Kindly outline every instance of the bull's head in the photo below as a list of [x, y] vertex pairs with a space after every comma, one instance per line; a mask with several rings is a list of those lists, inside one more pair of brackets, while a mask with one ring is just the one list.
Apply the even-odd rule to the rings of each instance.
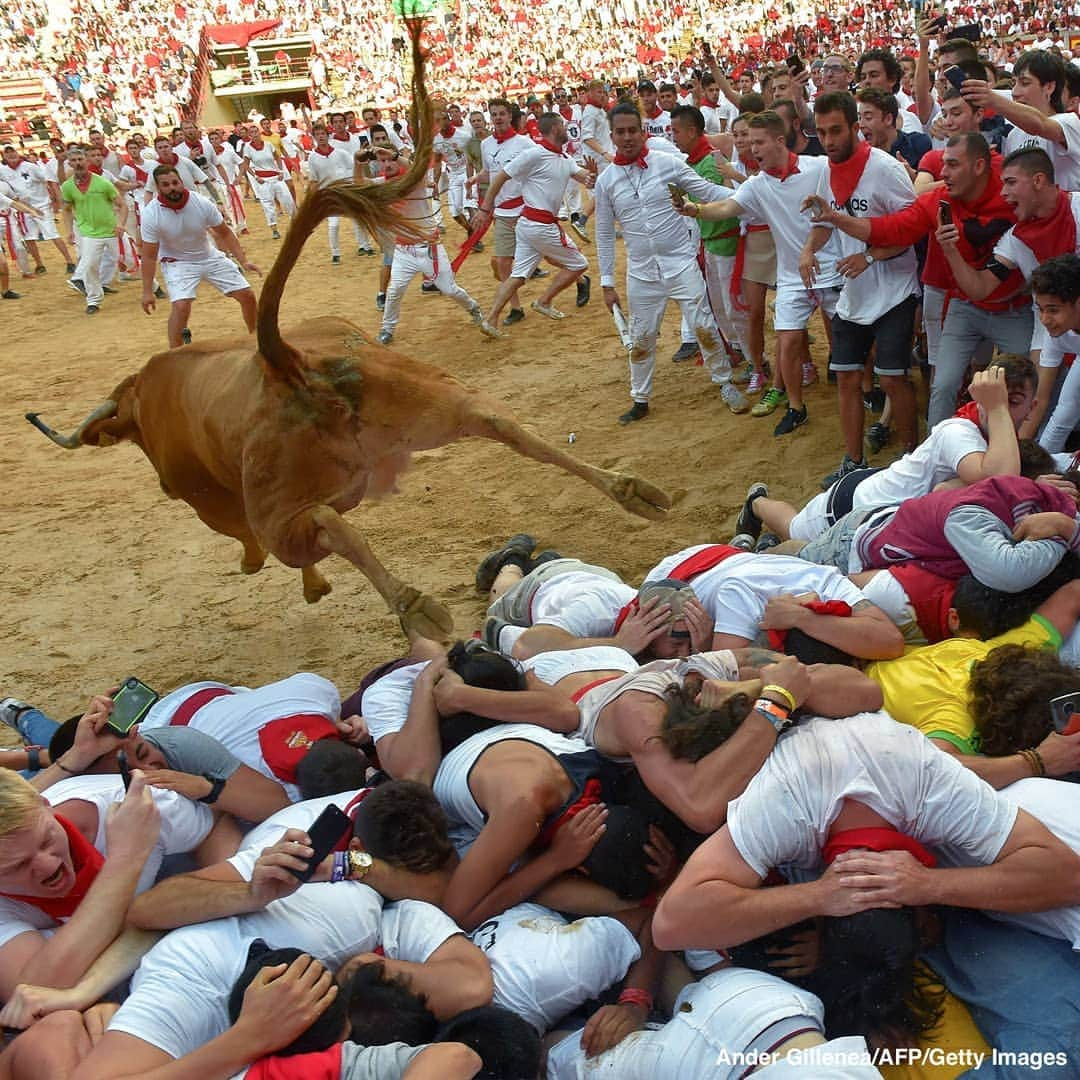
[[94, 409], [70, 435], [62, 435], [43, 422], [36, 413], [27, 413], [26, 418], [30, 423], [63, 449], [74, 450], [83, 445], [101, 446], [109, 445], [125, 438], [133, 438], [138, 431], [134, 416], [134, 392], [135, 376], [129, 376], [113, 392], [110, 398]]

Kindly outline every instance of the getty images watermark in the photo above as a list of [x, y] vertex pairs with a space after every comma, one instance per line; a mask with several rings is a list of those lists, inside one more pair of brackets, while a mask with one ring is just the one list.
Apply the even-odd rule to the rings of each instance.
[[812, 1066], [818, 1068], [864, 1066], [914, 1065], [976, 1069], [988, 1061], [995, 1066], [1023, 1068], [1036, 1071], [1046, 1068], [1063, 1067], [1069, 1065], [1069, 1055], [1063, 1052], [1021, 1051], [1003, 1051], [995, 1048], [990, 1052], [969, 1049], [949, 1050], [939, 1047], [926, 1047], [846, 1051], [825, 1046], [791, 1050], [785, 1054], [773, 1054], [766, 1051], [732, 1052], [721, 1051], [716, 1065], [756, 1068], [784, 1060], [794, 1065]]

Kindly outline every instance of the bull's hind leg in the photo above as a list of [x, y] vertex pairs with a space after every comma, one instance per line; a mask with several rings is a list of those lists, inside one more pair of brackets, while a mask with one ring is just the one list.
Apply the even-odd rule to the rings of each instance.
[[546, 464], [554, 465], [594, 486], [633, 514], [655, 520], [664, 518], [671, 505], [671, 498], [660, 488], [634, 475], [606, 470], [581, 461], [526, 429], [512, 416], [491, 410], [489, 402], [476, 402], [475, 408], [465, 415], [462, 434], [482, 437], [501, 442], [525, 456]]
[[453, 633], [453, 620], [448, 610], [435, 600], [398, 580], [383, 567], [360, 532], [350, 525], [331, 507], [324, 505], [312, 509], [309, 513], [316, 530], [316, 541], [326, 553], [336, 553], [353, 563], [369, 580], [390, 608], [399, 618], [406, 633], [414, 632], [424, 637], [436, 640], [447, 639]]

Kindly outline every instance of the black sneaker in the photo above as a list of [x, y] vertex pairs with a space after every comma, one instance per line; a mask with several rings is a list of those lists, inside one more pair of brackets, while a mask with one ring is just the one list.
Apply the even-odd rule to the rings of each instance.
[[378, 310], [381, 311], [385, 310], [386, 298], [386, 292], [377, 292], [375, 300], [375, 304]]
[[546, 549], [528, 561], [528, 571], [530, 572], [547, 563], [561, 559], [564, 557], [558, 552], [550, 549]]
[[84, 282], [80, 279], [68, 279], [67, 284], [75, 291], [84, 296], [86, 295], [86, 288]]
[[780, 436], [787, 435], [808, 422], [808, 416], [805, 404], [801, 409], [797, 410], [789, 406], [783, 417], [774, 430], [774, 436]]
[[777, 546], [782, 542], [780, 536], [772, 532], [764, 532], [761, 536], [754, 548], [756, 553], [763, 553]]
[[630, 410], [621, 415], [618, 419], [619, 423], [624, 426], [636, 421], [646, 418], [649, 414], [649, 407], [648, 403], [634, 402]]
[[891, 432], [889, 426], [878, 421], [870, 425], [866, 432], [865, 438], [867, 446], [871, 454], [879, 453], [889, 442], [891, 437]]
[[868, 464], [864, 458], [857, 461], [845, 455], [839, 468], [825, 477], [820, 484], [822, 490], [827, 490], [830, 488], [843, 477], [856, 470], [868, 468]]
[[516, 534], [499, 548], [491, 552], [480, 562], [475, 577], [476, 590], [482, 594], [488, 593], [503, 566], [512, 561], [519, 565], [524, 572], [528, 573], [528, 564], [536, 543], [535, 538], [528, 534]]
[[154, 295], [156, 299], [165, 299], [167, 295], [163, 288], [160, 286], [156, 286], [154, 290]]
[[76, 264], [72, 263], [66, 263], [66, 273], [70, 275], [75, 273], [76, 268]]
[[182, 331], [181, 335], [183, 345], [189, 345], [192, 343], [192, 335], [190, 329], [185, 327]]
[[98, 305], [87, 305], [86, 312], [87, 315], [94, 315], [98, 313], [100, 309]]
[[102, 285], [102, 290], [104, 294], [114, 295], [118, 295], [118, 290], [115, 289], [106, 285]]
[[14, 300], [21, 299], [21, 294], [13, 290], [9, 289], [0, 294], [4, 300]]
[[502, 326], [510, 326], [524, 320], [525, 314], [522, 309], [516, 309], [512, 308], [509, 313], [503, 321]]
[[591, 278], [587, 275], [583, 275], [577, 282], [577, 287], [576, 307], [581, 308], [588, 304], [591, 294]]
[[39, 276], [47, 273], [47, 268], [43, 265], [36, 265], [34, 273]]
[[884, 409], [886, 401], [886, 396], [884, 391], [876, 387], [868, 391], [863, 393], [863, 400], [865, 409], [870, 412], [879, 413]]
[[768, 493], [767, 485], [761, 482], [755, 482], [750, 487], [735, 524], [736, 533], [748, 535], [757, 540], [761, 533], [762, 523], [753, 510], [752, 505], [754, 500], [759, 497], [767, 497]]
[[431, 295], [436, 293], [439, 291], [437, 285], [433, 282], [423, 282], [421, 288], [421, 292], [426, 295]]
[[700, 354], [700, 347], [695, 340], [692, 342], [682, 342], [679, 348], [671, 357], [672, 362], [677, 363], [693, 360]]

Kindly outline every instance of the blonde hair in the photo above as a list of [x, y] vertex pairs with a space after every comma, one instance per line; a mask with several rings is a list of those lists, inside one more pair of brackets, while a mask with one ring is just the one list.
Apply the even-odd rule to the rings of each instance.
[[6, 836], [26, 826], [31, 815], [42, 806], [43, 801], [38, 791], [27, 781], [12, 769], [0, 768], [0, 837]]

